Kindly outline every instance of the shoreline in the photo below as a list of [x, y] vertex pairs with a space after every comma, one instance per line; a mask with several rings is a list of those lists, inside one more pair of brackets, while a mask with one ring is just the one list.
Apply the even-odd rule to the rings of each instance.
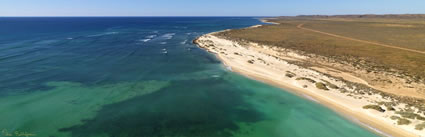
[[[234, 67], [230, 67], [233, 69], [231, 71], [239, 74], [251, 79], [276, 87], [302, 98], [307, 100], [312, 101], [325, 107], [335, 112], [346, 119], [368, 130], [377, 134], [377, 135], [390, 137], [393, 136], [397, 137], [408, 136], [415, 136], [415, 135], [400, 129], [399, 128], [395, 128], [380, 124], [380, 123], [372, 119], [375, 118], [360, 115], [354, 111], [348, 111], [346, 107], [337, 104], [339, 103], [325, 98], [325, 97], [318, 96], [314, 94], [298, 87], [277, 82], [278, 81], [269, 80], [260, 76], [256, 76], [242, 70], [236, 69]], [[221, 62], [221, 58], [218, 57]]]
[[268, 19], [275, 19], [273, 18], [267, 18], [265, 19], [260, 19], [261, 22], [272, 24], [278, 24], [280, 23], [272, 22], [268, 21]]
[[[330, 81], [333, 79], [313, 72], [298, 66], [290, 64], [268, 54], [262, 55], [267, 52], [269, 52], [268, 49], [258, 48], [258, 45], [251, 43], [257, 48], [246, 47], [242, 46], [235, 42], [223, 39], [213, 36], [217, 31], [200, 37], [193, 41], [200, 47], [213, 54], [227, 67], [231, 68], [229, 71], [235, 72], [251, 79], [259, 81], [282, 89], [303, 98], [320, 104], [332, 110], [348, 120], [351, 121], [368, 130], [382, 136], [421, 136], [420, 131], [416, 132], [412, 132], [412, 130], [405, 130], [410, 127], [402, 128], [395, 124], [387, 117], [383, 119], [382, 114], [374, 110], [366, 110], [361, 107], [368, 103], [368, 101], [364, 99], [357, 100], [346, 97], [346, 95], [337, 93], [326, 93], [320, 90], [310, 87], [314, 87], [314, 85], [303, 82], [296, 81], [292, 79], [287, 79], [283, 77], [276, 77], [276, 75], [283, 74], [286, 72], [279, 68], [272, 68], [276, 65], [293, 68], [292, 70], [302, 70], [304, 76], [305, 75], [313, 74], [319, 79], [326, 79]], [[303, 57], [295, 56], [294, 61]], [[253, 61], [258, 57], [254, 64], [249, 61]], [[262, 61], [262, 64], [256, 61]], [[304, 87], [308, 84], [308, 88]], [[258, 25], [253, 26], [258, 28]]]

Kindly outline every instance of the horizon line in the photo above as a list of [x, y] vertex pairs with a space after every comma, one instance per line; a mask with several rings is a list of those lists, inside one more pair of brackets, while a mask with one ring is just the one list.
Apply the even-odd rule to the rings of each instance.
[[155, 16], [145, 15], [99, 15], [63, 15], [55, 16], [51, 15], [31, 16], [20, 16], [22, 15], [14, 16], [7, 16], [9, 15], [4, 16], [0, 15], [0, 17], [287, 17], [306, 16], [332, 16], [351, 15], [425, 15], [425, 13], [387, 13], [383, 14], [369, 13], [363, 13], [365, 14], [360, 13], [358, 14], [309, 14], [289, 15], [279, 15], [273, 16], [265, 15], [257, 16], [259, 15], [254, 16], [246, 15], [235, 16], [231, 15], [211, 15], [213, 16], [205, 15], [196, 16], [188, 15], [169, 15], [171, 16], [165, 15], [159, 15]]
[[160, 16], [162, 15], [158, 16], [108, 16], [110, 15], [102, 16], [92, 16], [88, 15], [90, 16], [0, 16], [1, 17], [280, 17], [278, 16]]

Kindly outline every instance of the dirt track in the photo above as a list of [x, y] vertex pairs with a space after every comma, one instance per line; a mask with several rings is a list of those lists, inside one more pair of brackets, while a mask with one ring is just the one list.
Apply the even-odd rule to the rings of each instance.
[[350, 40], [364, 43], [371, 44], [375, 45], [380, 46], [391, 48], [403, 50], [417, 53], [424, 54], [425, 54], [425, 51], [421, 51], [412, 49], [405, 48], [394, 46], [384, 44], [373, 42], [362, 40], [357, 39], [343, 36], [330, 33], [320, 31], [312, 29], [306, 28], [303, 27], [304, 24], [300, 24], [296, 27], [300, 29], [301, 29], [318, 33], [331, 36], [334, 37]]

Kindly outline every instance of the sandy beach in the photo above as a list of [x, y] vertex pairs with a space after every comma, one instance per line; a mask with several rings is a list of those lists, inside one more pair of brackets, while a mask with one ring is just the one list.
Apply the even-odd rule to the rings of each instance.
[[[215, 36], [213, 32], [200, 37], [194, 41], [200, 47], [216, 55], [222, 62], [226, 66], [232, 71], [236, 72], [253, 79], [279, 87], [300, 96], [323, 105], [339, 113], [345, 117], [374, 132], [383, 136], [398, 136], [403, 137], [412, 136], [425, 136], [425, 131], [415, 130], [415, 124], [419, 124], [421, 121], [412, 121], [413, 124], [407, 125], [398, 125], [396, 121], [390, 118], [396, 113], [393, 111], [380, 112], [372, 109], [365, 109], [362, 107], [372, 103], [379, 102], [391, 102], [391, 100], [378, 94], [354, 94], [358, 92], [357, 87], [349, 85], [345, 80], [352, 81], [359, 83], [368, 83], [363, 80], [347, 73], [340, 72], [336, 73], [342, 80], [323, 73], [316, 69], [327, 69], [321, 68], [314, 69], [291, 63], [294, 61], [307, 60], [310, 58], [285, 49], [284, 55], [276, 49], [250, 42], [243, 44]], [[398, 104], [395, 109], [402, 109], [406, 104]], [[325, 89], [319, 88], [322, 83], [329, 85]]]

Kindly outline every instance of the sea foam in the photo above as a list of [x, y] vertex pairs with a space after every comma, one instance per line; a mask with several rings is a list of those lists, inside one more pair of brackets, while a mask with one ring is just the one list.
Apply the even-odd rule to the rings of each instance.
[[321, 103], [319, 101], [315, 99], [310, 96], [303, 94], [304, 97], [308, 99], [317, 103]]
[[118, 34], [118, 32], [108, 32], [104, 33], [92, 35], [87, 36], [89, 37], [96, 37], [100, 36], [109, 35]]
[[383, 132], [373, 127], [368, 125], [369, 124], [365, 124], [361, 122], [359, 122], [360, 124], [378, 133], [384, 136], [389, 137], [394, 137], [390, 135], [385, 133], [386, 132]]
[[158, 35], [148, 35], [150, 36], [146, 36], [145, 38], [150, 39], [154, 38]]
[[143, 39], [139, 41], [147, 42], [151, 40], [152, 39]]
[[164, 34], [162, 37], [166, 39], [172, 39], [174, 37], [175, 33], [166, 33], [168, 34]]
[[233, 71], [232, 68], [233, 67], [227, 66], [226, 65], [226, 69], [230, 71]]
[[185, 40], [182, 42], [180, 43], [183, 44], [183, 45], [187, 43], [187, 40]]

